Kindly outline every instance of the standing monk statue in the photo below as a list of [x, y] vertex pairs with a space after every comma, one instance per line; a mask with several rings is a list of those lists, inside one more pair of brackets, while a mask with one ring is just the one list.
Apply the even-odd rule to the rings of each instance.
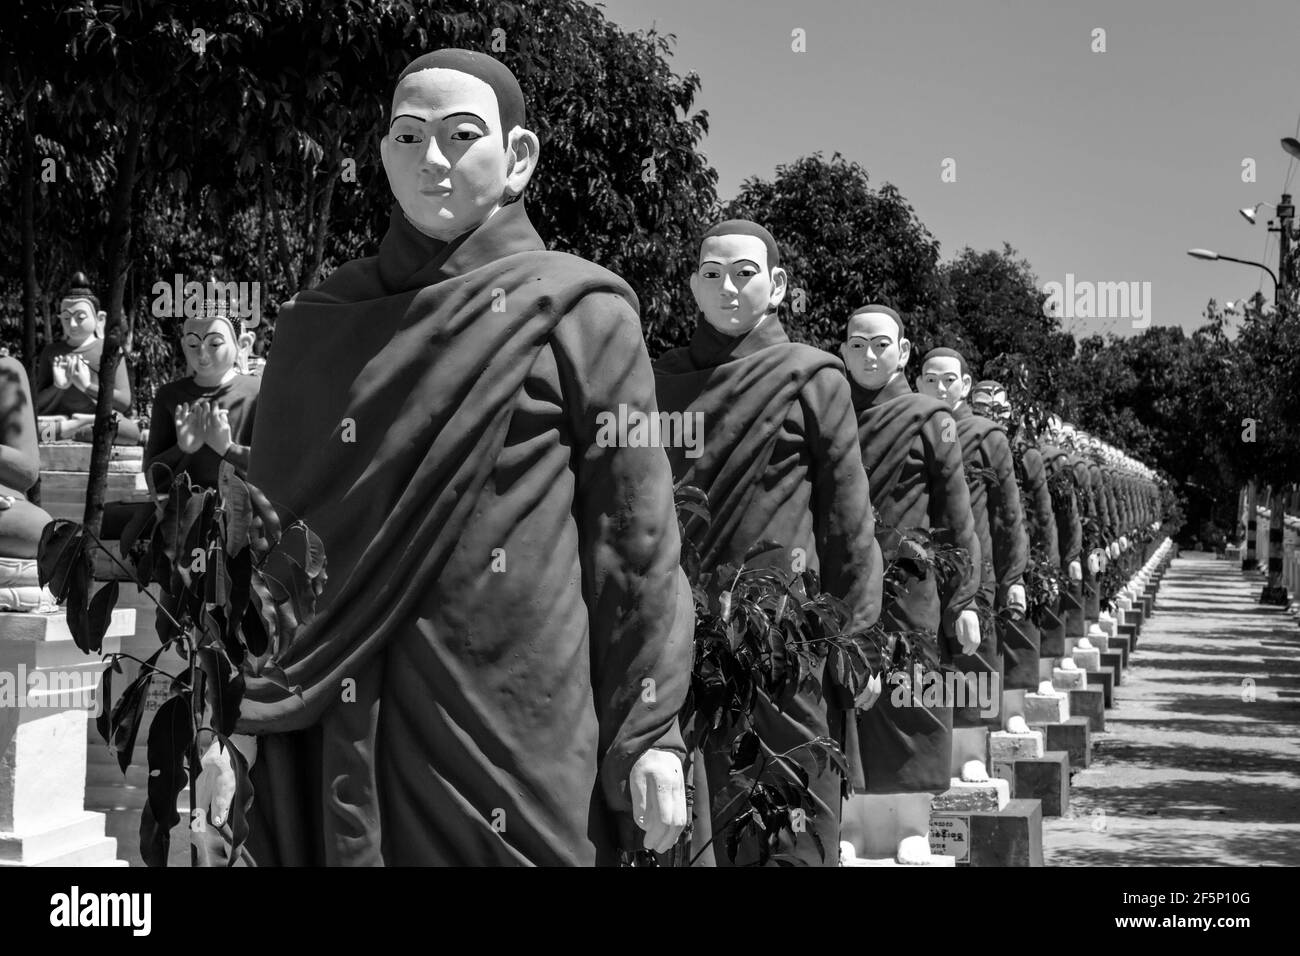
[[[899, 561], [893, 571], [897, 584], [884, 598], [880, 620], [894, 642], [881, 666], [894, 665], [898, 634], [925, 641], [928, 655], [946, 666], [958, 653], [972, 654], [981, 644], [980, 626], [973, 604], [980, 582], [981, 552], [954, 419], [947, 404], [912, 391], [904, 372], [912, 351], [900, 315], [889, 306], [872, 304], [850, 315], [841, 352], [850, 384], [863, 460], [869, 476], [871, 499], [878, 517], [877, 535], [887, 569], [905, 547], [903, 533], [916, 528], [965, 553], [950, 573], [918, 568], [915, 561]], [[878, 858], [892, 855], [900, 864], [923, 865], [930, 862], [929, 828], [932, 797], [950, 788], [952, 751], [953, 701], [945, 698], [928, 705], [919, 690], [907, 696], [896, 686], [884, 688], [875, 707], [857, 715], [857, 746], [850, 751], [856, 793], [844, 806], [844, 836], [857, 855]]]
[[[249, 475], [285, 518], [302, 518], [322, 538], [330, 575], [315, 618], [298, 632], [280, 663], [296, 695], [250, 673], [238, 730], [257, 736], [252, 854], [257, 863], [352, 865], [592, 865], [618, 862], [618, 849], [667, 850], [687, 823], [678, 718], [689, 683], [694, 611], [680, 559], [671, 475], [664, 449], [598, 441], [602, 420], [620, 409], [656, 416], [654, 382], [633, 292], [619, 277], [581, 258], [548, 250], [527, 216], [522, 195], [538, 164], [539, 140], [527, 127], [521, 88], [506, 66], [484, 54], [447, 49], [416, 58], [399, 77], [380, 154], [397, 203], [377, 256], [349, 262], [282, 310], [260, 393]], [[229, 788], [229, 756], [211, 747], [205, 756], [216, 795]], [[211, 800], [212, 824], [224, 824], [229, 797]]]
[[[879, 617], [882, 580], [879, 550], [875, 540], [868, 480], [859, 450], [854, 412], [840, 361], [824, 351], [789, 340], [776, 313], [788, 285], [775, 240], [764, 227], [746, 220], [726, 220], [704, 233], [690, 285], [701, 315], [689, 346], [668, 351], [655, 364], [659, 403], [664, 412], [696, 417], [704, 426], [697, 448], [673, 447], [669, 453], [675, 479], [707, 494], [711, 519], [706, 529], [694, 521], [685, 528], [698, 549], [703, 571], [744, 563], [748, 550], [763, 540], [780, 545], [747, 566], [774, 566], [786, 574], [810, 570], [819, 574], [822, 590], [845, 602], [848, 610], [847, 634], [864, 633]], [[781, 754], [819, 737], [830, 736], [840, 742], [857, 706], [870, 706], [880, 686], [868, 680], [863, 688], [840, 686], [823, 657], [812, 688], [789, 683], [787, 693], [770, 697], [759, 689], [752, 724], [766, 746]], [[805, 865], [838, 865], [842, 777], [833, 767], [801, 750], [797, 760], [805, 772], [816, 810], [804, 830], [782, 838], [778, 855]], [[731, 759], [729, 745], [704, 754], [708, 792], [715, 799], [728, 784]], [[694, 840], [702, 848], [713, 835], [714, 862], [730, 864], [723, 833], [729, 817], [703, 815]], [[760, 858], [756, 839], [742, 840], [734, 862], [744, 866]]]

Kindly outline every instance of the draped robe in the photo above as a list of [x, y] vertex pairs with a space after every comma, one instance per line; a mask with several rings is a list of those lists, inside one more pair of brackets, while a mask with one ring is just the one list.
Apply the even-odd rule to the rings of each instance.
[[[948, 407], [938, 400], [915, 393], [901, 374], [874, 392], [850, 382], [858, 426], [858, 437], [878, 519], [877, 533], [884, 556], [898, 552], [898, 531], [915, 528], [947, 532], [968, 557], [961, 570], [940, 582], [934, 574], [907, 577], [897, 598], [886, 599], [880, 618], [887, 631], [911, 631], [925, 636], [939, 660], [948, 662], [959, 648], [955, 639], [955, 623], [961, 612], [971, 607], [980, 584], [981, 546], [977, 536], [955, 423]], [[855, 789], [872, 794], [942, 792], [950, 786], [952, 707], [894, 706], [888, 685], [873, 708], [858, 715]]]
[[[971, 499], [983, 555], [981, 591], [995, 611], [1005, 607], [1008, 590], [1013, 584], [1022, 584], [1028, 550], [1013, 463], [1005, 432], [997, 422], [975, 414], [965, 401], [953, 413], [971, 488]], [[1018, 667], [1022, 657], [1037, 659], [1038, 649], [1034, 637], [1026, 630], [996, 618], [992, 633], [981, 633], [981, 645], [974, 654], [957, 657], [957, 668], [970, 673], [986, 672], [995, 676], [995, 692], [1001, 694], [1005, 666]], [[981, 717], [977, 707], [965, 707], [954, 712], [955, 726], [975, 726], [1001, 723], [998, 716]]]
[[1060, 656], [1064, 654], [1066, 630], [1081, 633], [1082, 585], [1068, 577], [1069, 564], [1076, 561], [1086, 566], [1086, 558], [1083, 553], [1082, 507], [1075, 484], [1072, 462], [1067, 452], [1055, 445], [1049, 443], [1041, 446], [1048, 473], [1049, 483], [1063, 480], [1056, 477], [1063, 473], [1069, 476], [1062, 485], [1057, 485], [1058, 497], [1054, 505], [1061, 569], [1066, 581], [1060, 603], [1061, 627], [1044, 631], [1039, 652], [1044, 656]]
[[262, 735], [253, 774], [257, 797], [250, 846], [258, 863], [347, 865], [609, 864], [631, 831], [627, 783], [630, 767], [651, 746], [684, 755], [676, 720], [688, 686], [694, 613], [680, 562], [669, 465], [661, 448], [608, 446], [596, 440], [600, 418], [623, 407], [654, 414], [653, 380], [632, 292], [616, 275], [576, 257], [546, 251], [520, 202], [506, 205], [475, 230], [447, 244], [422, 235], [395, 208], [378, 256], [347, 263], [316, 289], [300, 292], [279, 316], [255, 426], [250, 476], [287, 519], [301, 517], [323, 540], [330, 577], [314, 621], [299, 630], [280, 662], [295, 694], [250, 673], [238, 730]]
[[[876, 622], [880, 612], [881, 566], [870, 507], [870, 489], [858, 446], [854, 415], [842, 366], [834, 356], [809, 346], [790, 342], [778, 320], [770, 316], [744, 336], [727, 337], [701, 319], [689, 346], [668, 351], [655, 362], [658, 403], [664, 412], [703, 416], [703, 442], [698, 457], [689, 457], [687, 447], [668, 448], [674, 479], [680, 484], [699, 488], [708, 496], [710, 521], [706, 529], [696, 520], [685, 527], [700, 552], [702, 572], [724, 564], [740, 565], [751, 546], [766, 539], [782, 546], [751, 566], [769, 565], [792, 571], [795, 549], [802, 549], [804, 567], [819, 572], [822, 590], [845, 600], [851, 615], [849, 630], [864, 630]], [[816, 676], [821, 694], [791, 687], [779, 701], [760, 692], [754, 715], [755, 730], [778, 753], [818, 736], [830, 735], [843, 743], [844, 725], [854, 709], [849, 690], [835, 685], [823, 660]], [[817, 810], [794, 840], [784, 837], [781, 851], [808, 865], [837, 865], [842, 779], [831, 766], [820, 770], [805, 750], [797, 760], [807, 772]], [[730, 748], [706, 752], [707, 792], [714, 797], [727, 785]], [[702, 845], [711, 827], [723, 828], [728, 820], [703, 813], [696, 843]], [[742, 865], [756, 859], [756, 848], [742, 843], [735, 862]], [[718, 865], [730, 864], [719, 833], [713, 858]], [[825, 858], [818, 851], [812, 832], [821, 840]]]

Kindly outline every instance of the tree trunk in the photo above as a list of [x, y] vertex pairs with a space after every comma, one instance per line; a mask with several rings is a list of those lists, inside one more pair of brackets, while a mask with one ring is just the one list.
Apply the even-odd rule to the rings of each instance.
[[35, 381], [37, 359], [36, 346], [36, 310], [37, 288], [35, 257], [35, 191], [36, 167], [33, 142], [28, 123], [25, 119], [23, 134], [23, 153], [21, 191], [21, 250], [23, 330], [23, 357], [30, 380]]
[[1253, 571], [1258, 567], [1257, 550], [1257, 483], [1252, 479], [1247, 485], [1246, 494], [1245, 522], [1246, 526], [1246, 548], [1242, 558], [1241, 571]]
[[278, 199], [275, 193], [271, 162], [263, 161], [263, 186], [265, 199], [271, 209], [272, 219], [276, 234], [281, 268], [286, 282], [290, 287], [288, 291], [290, 296], [298, 290], [294, 287], [295, 277], [280, 210]]
[[305, 276], [303, 288], [313, 288], [320, 280], [320, 276], [333, 196], [340, 174], [336, 169], [330, 176], [324, 188], [319, 210], [314, 225], [314, 233], [311, 243], [310, 267]]
[[84, 523], [91, 532], [98, 536], [102, 520], [108, 467], [114, 435], [113, 420], [113, 385], [122, 350], [124, 326], [124, 297], [130, 251], [132, 207], [138, 157], [143, 136], [143, 119], [137, 116], [130, 119], [116, 166], [117, 178], [113, 191], [106, 248], [107, 265], [104, 274], [110, 285], [104, 343], [99, 372], [99, 383]]
[[1284, 540], [1286, 495], [1282, 486], [1273, 486], [1270, 490], [1270, 521], [1268, 537], [1268, 574], [1267, 583], [1261, 595], [1261, 603], [1287, 606], [1287, 591], [1283, 579], [1283, 544]]

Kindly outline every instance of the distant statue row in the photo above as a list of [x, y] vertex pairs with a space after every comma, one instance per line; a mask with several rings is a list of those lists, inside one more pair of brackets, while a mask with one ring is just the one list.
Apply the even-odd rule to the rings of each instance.
[[[59, 303], [63, 339], [47, 344], [38, 357], [34, 403], [25, 368], [13, 356], [0, 357], [0, 419], [4, 426], [0, 456], [0, 610], [33, 610], [49, 604], [38, 585], [35, 562], [40, 536], [51, 515], [25, 497], [40, 476], [39, 442], [91, 441], [99, 391], [105, 314], [84, 273], [77, 273]], [[155, 395], [144, 458], [146, 474], [155, 462], [166, 465], [171, 475], [187, 472], [192, 482], [215, 488], [222, 460], [230, 461], [241, 474], [246, 471], [260, 377], [240, 372], [252, 340], [238, 317], [216, 306], [185, 320], [181, 341], [189, 374], [161, 387]], [[126, 360], [118, 363], [112, 394], [114, 445], [136, 445], [143, 431], [129, 416], [133, 403]], [[113, 537], [112, 509], [106, 513], [105, 535]], [[153, 489], [165, 494], [166, 486]]]

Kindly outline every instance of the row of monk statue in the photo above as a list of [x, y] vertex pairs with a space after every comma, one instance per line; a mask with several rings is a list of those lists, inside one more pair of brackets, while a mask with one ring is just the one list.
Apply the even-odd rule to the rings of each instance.
[[[514, 75], [483, 53], [447, 49], [416, 58], [399, 76], [380, 153], [396, 203], [377, 255], [350, 262], [282, 307], [264, 376], [243, 376], [236, 368], [247, 334], [224, 314], [188, 318], [182, 334], [190, 375], [158, 391], [145, 456], [213, 483], [222, 459], [236, 463], [287, 517], [302, 518], [323, 538], [330, 574], [318, 615], [279, 660], [287, 682], [248, 672], [237, 743], [251, 760], [256, 797], [249, 851], [258, 864], [591, 864], [616, 862], [621, 849], [669, 850], [688, 826], [687, 781], [694, 786], [693, 846], [703, 851], [712, 836], [711, 798], [728, 783], [727, 753], [687, 754], [678, 718], [691, 681], [695, 606], [683, 569], [673, 489], [691, 485], [707, 494], [710, 519], [692, 542], [705, 570], [740, 562], [757, 541], [780, 543], [761, 560], [788, 569], [798, 557], [850, 611], [849, 632], [919, 633], [946, 667], [996, 675], [1009, 692], [1038, 686], [1038, 629], [988, 627], [979, 607], [1024, 619], [1033, 555], [1092, 591], [1107, 562], [1127, 562], [1160, 520], [1160, 485], [1151, 471], [1059, 423], [1038, 439], [1012, 417], [1005, 386], [976, 378], [960, 352], [939, 347], [921, 358], [916, 392], [904, 374], [912, 353], [904, 317], [887, 305], [868, 303], [846, 317], [839, 355], [790, 341], [777, 314], [788, 286], [777, 240], [758, 223], [728, 219], [703, 234], [690, 284], [701, 314], [689, 344], [650, 361], [632, 288], [604, 267], [548, 248], [528, 216], [524, 195], [541, 155]], [[950, 767], [989, 720], [972, 709], [895, 707], [879, 676], [845, 687], [828, 671], [777, 700], [760, 693], [752, 724], [778, 753], [823, 736], [845, 749], [850, 774], [800, 758], [816, 808], [805, 830], [782, 835], [781, 857], [811, 865], [836, 864], [840, 840], [883, 825], [899, 862], [926, 862], [931, 797], [950, 786]], [[62, 301], [65, 340], [41, 355], [36, 411], [68, 418], [59, 436], [81, 438], [97, 392], [98, 301], [83, 287]], [[697, 445], [598, 440], [603, 415], [698, 414], [704, 437]], [[965, 558], [945, 574], [917, 572], [890, 590], [882, 582], [906, 529], [941, 532]], [[234, 770], [216, 744], [206, 750], [199, 796], [218, 832], [227, 829]], [[35, 477], [34, 440], [24, 432], [3, 478], [13, 512]], [[114, 384], [119, 441], [132, 441], [126, 378]], [[729, 865], [719, 839], [698, 861]], [[35, 544], [15, 526], [17, 556], [30, 558]], [[734, 862], [754, 863], [758, 848], [741, 844]]]

